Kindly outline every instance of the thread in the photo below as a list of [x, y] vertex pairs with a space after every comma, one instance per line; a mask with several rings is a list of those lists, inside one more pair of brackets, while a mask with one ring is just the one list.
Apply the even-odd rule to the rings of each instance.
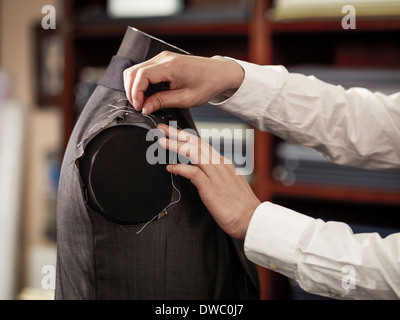
[[170, 203], [159, 213], [153, 217], [150, 221], [146, 222], [142, 228], [137, 232], [135, 233], [137, 234], [141, 233], [147, 226], [149, 224], [155, 220], [158, 219], [160, 219], [169, 213], [168, 212], [167, 210], [173, 205], [181, 201], [181, 193], [179, 189], [175, 186], [174, 181], [173, 175], [171, 172], [171, 183], [173, 188], [177, 191], [178, 195], [178, 199]]

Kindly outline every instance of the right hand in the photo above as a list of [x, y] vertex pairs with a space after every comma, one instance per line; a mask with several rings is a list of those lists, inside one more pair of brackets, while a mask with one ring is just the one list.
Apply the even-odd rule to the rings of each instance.
[[[179, 54], [165, 51], [149, 60], [131, 67], [124, 71], [124, 84], [127, 97], [136, 110], [145, 114], [149, 114], [160, 109], [167, 108], [185, 108], [202, 105], [209, 101], [213, 98], [223, 93], [232, 93], [240, 87], [244, 77], [244, 72], [241, 66], [235, 61], [218, 56], [210, 58]], [[144, 94], [150, 84], [155, 84], [162, 82], [169, 82], [170, 90], [156, 93], [146, 98]]]
[[254, 194], [250, 186], [243, 176], [236, 174], [236, 170], [232, 162], [226, 159], [221, 155], [207, 142], [196, 135], [192, 135], [184, 130], [179, 130], [161, 123], [158, 127], [166, 136], [158, 140], [161, 146], [169, 150], [189, 158], [192, 164], [186, 164], [180, 163], [167, 166], [167, 170], [173, 174], [177, 174], [190, 180], [197, 189], [202, 201], [219, 226], [228, 234], [233, 237], [239, 239], [245, 239], [248, 227], [254, 212], [261, 203]]

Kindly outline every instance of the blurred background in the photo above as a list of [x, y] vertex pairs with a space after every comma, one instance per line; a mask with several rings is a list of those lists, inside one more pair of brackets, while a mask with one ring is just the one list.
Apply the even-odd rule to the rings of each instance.
[[[56, 200], [59, 172], [65, 146], [77, 118], [111, 58], [117, 50], [128, 25], [164, 40], [194, 54], [208, 56], [219, 54], [260, 64], [283, 64], [292, 71], [315, 75], [323, 80], [346, 87], [361, 86], [390, 94], [400, 90], [400, 0], [362, 0], [350, 1], [356, 10], [355, 28], [343, 28], [342, 20], [349, 12], [341, 13], [348, 1], [338, 0], [317, 1], [311, 0], [98, 0], [0, 0], [0, 299], [53, 299], [55, 283], [56, 247]], [[256, 164], [254, 172], [247, 177], [261, 201], [272, 201], [316, 217], [349, 222], [358, 232], [375, 231], [385, 235], [400, 230], [400, 173], [360, 170], [332, 165], [310, 149], [288, 144], [269, 134], [256, 131], [254, 152], [245, 156]], [[263, 299], [312, 299], [317, 298], [306, 294], [292, 283], [259, 267]], [[248, 128], [247, 124], [207, 105], [191, 111], [198, 128]]]

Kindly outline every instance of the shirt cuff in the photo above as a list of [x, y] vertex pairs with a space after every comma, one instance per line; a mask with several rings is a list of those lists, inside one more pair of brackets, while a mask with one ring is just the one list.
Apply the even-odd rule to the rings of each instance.
[[245, 253], [249, 260], [259, 265], [278, 272], [291, 278], [295, 278], [296, 268], [296, 256], [298, 248], [298, 244], [307, 225], [315, 219], [296, 212], [278, 205], [273, 204], [269, 202], [264, 202], [257, 207], [250, 222], [248, 230], [246, 235], [244, 247]]
[[241, 65], [244, 71], [244, 78], [241, 85], [235, 93], [229, 97], [221, 95], [211, 100], [210, 104], [214, 105], [224, 111], [240, 118], [254, 127], [264, 131], [264, 123], [263, 119], [266, 110], [279, 93], [286, 80], [288, 72], [283, 66], [263, 66], [243, 61], [232, 59]]

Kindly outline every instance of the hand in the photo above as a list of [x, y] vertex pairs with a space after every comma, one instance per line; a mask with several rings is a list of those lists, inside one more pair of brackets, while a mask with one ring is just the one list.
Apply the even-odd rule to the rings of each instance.
[[167, 165], [167, 170], [174, 174], [178, 174], [190, 180], [196, 187], [203, 202], [219, 226], [227, 233], [235, 238], [244, 239], [252, 216], [260, 202], [256, 197], [246, 180], [241, 175], [237, 175], [234, 165], [220, 154], [206, 142], [200, 138], [189, 133], [166, 125], [160, 124], [159, 129], [163, 131], [167, 138], [160, 138], [159, 142], [161, 146], [188, 158], [196, 165], [186, 164]]
[[[234, 92], [240, 85], [243, 80], [244, 72], [240, 65], [232, 60], [217, 56], [210, 58], [172, 53], [166, 51], [147, 61], [136, 65], [124, 71], [124, 84], [127, 97], [136, 110], [148, 114], [163, 108], [185, 108], [202, 105], [218, 95], [227, 92]], [[155, 84], [162, 82], [169, 82], [170, 90], [156, 93], [151, 96], [146, 98], [144, 94], [150, 84]]]

